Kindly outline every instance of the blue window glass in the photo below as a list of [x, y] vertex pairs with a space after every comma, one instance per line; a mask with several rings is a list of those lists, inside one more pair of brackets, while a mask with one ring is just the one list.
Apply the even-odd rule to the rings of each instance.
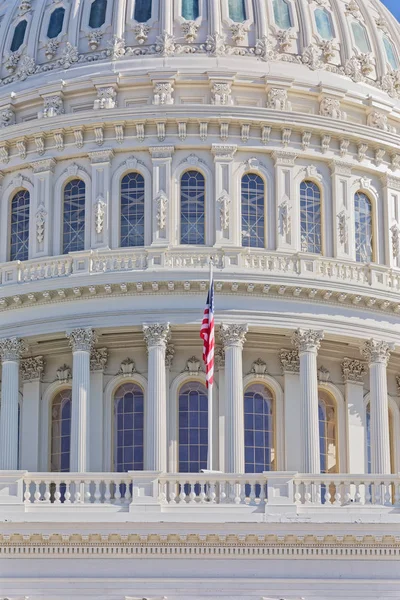
[[181, 244], [190, 244], [205, 245], [205, 180], [203, 176], [199, 171], [186, 171], [182, 176], [181, 181]]
[[194, 20], [198, 18], [199, 16], [199, 0], [182, 0], [182, 17], [187, 20]]
[[318, 413], [319, 417], [320, 460], [320, 465], [321, 473], [332, 473], [337, 472], [337, 455], [336, 440], [337, 436], [336, 427], [336, 407], [334, 402], [330, 395], [319, 389]]
[[91, 6], [89, 20], [89, 26], [94, 29], [101, 27], [105, 23], [107, 6], [107, 0], [94, 0]]
[[10, 261], [19, 260], [23, 261], [28, 259], [29, 255], [29, 223], [30, 201], [30, 193], [26, 190], [21, 190], [15, 194], [11, 202], [11, 224], [10, 247]]
[[65, 14], [65, 9], [61, 7], [54, 10], [51, 14], [47, 33], [47, 37], [51, 39], [56, 38], [61, 32], [63, 27], [63, 23]]
[[274, 454], [273, 402], [273, 398], [269, 389], [263, 384], [256, 384], [249, 385], [244, 394], [244, 424], [245, 446], [245, 473], [261, 473], [265, 471], [273, 470]]
[[208, 437], [208, 397], [206, 388], [201, 382], [188, 382], [181, 387], [179, 394], [179, 472], [186, 473], [199, 473], [201, 469], [207, 469]]
[[321, 197], [320, 190], [316, 184], [310, 181], [302, 181], [300, 188], [300, 214], [301, 236], [301, 250], [304, 252], [321, 253]]
[[242, 22], [246, 20], [246, 15], [245, 0], [228, 0], [228, 4], [229, 16], [232, 21], [238, 22]]
[[371, 52], [371, 49], [366, 29], [362, 24], [357, 21], [352, 21], [351, 25], [356, 45], [359, 50], [364, 53], [368, 53]]
[[70, 468], [71, 423], [71, 413], [72, 389], [66, 389], [57, 394], [52, 404], [52, 417], [51, 440], [51, 472], [69, 472]]
[[392, 69], [394, 70], [398, 69], [398, 62], [394, 48], [392, 43], [387, 36], [383, 36], [383, 42], [385, 49], [387, 59]]
[[265, 189], [264, 182], [261, 177], [255, 174], [247, 174], [242, 177], [241, 186], [241, 209], [242, 231], [242, 246], [247, 247], [256, 247], [265, 248]]
[[143, 470], [144, 466], [144, 398], [143, 391], [137, 384], [129, 382], [119, 387], [114, 396], [114, 472], [126, 472], [132, 470]]
[[85, 244], [85, 183], [79, 179], [75, 179], [66, 184], [64, 191], [63, 224], [63, 254], [74, 251], [79, 251], [84, 250]]
[[290, 8], [289, 3], [285, 0], [273, 0], [273, 10], [275, 23], [282, 29], [288, 29], [292, 26], [292, 22]]
[[15, 52], [20, 48], [24, 41], [25, 34], [27, 26], [27, 22], [26, 20], [22, 20], [16, 25], [15, 29], [11, 44], [10, 49], [11, 52]]
[[144, 22], [148, 21], [151, 17], [152, 9], [152, 0], [135, 0], [134, 16], [134, 20], [138, 22]]
[[368, 197], [363, 192], [357, 192], [354, 199], [355, 219], [355, 229], [356, 261], [367, 263], [372, 262], [373, 258], [373, 232], [372, 209], [371, 203]]
[[321, 37], [326, 40], [332, 40], [334, 36], [332, 21], [330, 13], [324, 9], [315, 9], [315, 19], [318, 33]]
[[121, 184], [121, 220], [120, 243], [121, 247], [131, 247], [144, 246], [145, 196], [144, 198], [145, 188], [143, 176], [138, 173], [129, 173], [123, 177]]

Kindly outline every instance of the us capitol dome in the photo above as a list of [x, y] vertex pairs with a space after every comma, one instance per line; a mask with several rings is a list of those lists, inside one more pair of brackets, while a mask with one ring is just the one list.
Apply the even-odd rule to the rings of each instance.
[[[400, 406], [400, 25], [379, 0], [0, 0], [0, 595], [15, 600], [63, 600], [67, 598], [109, 600], [203, 600], [207, 598], [311, 600], [397, 598], [400, 576], [391, 564], [400, 557]], [[210, 260], [214, 266], [215, 304], [215, 375], [212, 410], [208, 403], [200, 328], [207, 296]]]

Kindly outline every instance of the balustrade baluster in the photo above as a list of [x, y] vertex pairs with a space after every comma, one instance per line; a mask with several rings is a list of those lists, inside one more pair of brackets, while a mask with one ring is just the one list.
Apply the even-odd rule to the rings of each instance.
[[131, 493], [130, 488], [131, 482], [129, 479], [124, 481], [125, 485], [124, 503], [127, 505], [129, 505], [131, 501]]
[[255, 504], [256, 496], [255, 484], [254, 481], [250, 483], [250, 492], [249, 496], [250, 500], [250, 504]]
[[324, 486], [324, 504], [329, 507], [333, 506], [332, 505], [332, 501], [331, 503], [332, 498], [330, 490], [330, 484], [329, 479], [328, 481], [324, 481], [322, 485]]
[[167, 497], [167, 487], [168, 485], [166, 481], [160, 481], [159, 484], [159, 490], [160, 488], [159, 497], [159, 502], [163, 505], [164, 505], [168, 504]]
[[180, 503], [186, 503], [186, 494], [185, 489], [186, 481], [182, 480], [179, 484], [180, 493], [179, 494], [179, 499]]
[[215, 504], [216, 502], [216, 482], [214, 481], [210, 481], [209, 486], [209, 499], [210, 503]]
[[41, 494], [40, 489], [41, 481], [39, 480], [35, 480], [37, 481], [34, 481], [35, 486], [34, 499], [34, 503], [39, 503], [41, 500]]
[[108, 505], [111, 501], [112, 494], [111, 490], [112, 482], [110, 481], [104, 481], [105, 490], [104, 493], [104, 502]]
[[204, 482], [199, 482], [200, 489], [199, 500], [200, 498], [200, 503], [205, 503], [206, 499], [206, 483]]
[[235, 482], [234, 485], [234, 503], [238, 505], [241, 503], [242, 488], [241, 483], [237, 482]]
[[305, 488], [304, 497], [304, 504], [306, 505], [310, 505], [312, 500], [311, 488], [311, 484], [309, 481], [305, 481], [304, 484], [304, 490]]
[[45, 488], [43, 500], [46, 503], [50, 503], [50, 499], [51, 495], [50, 490], [50, 481], [47, 480], [44, 482]]
[[95, 480], [94, 485], [95, 483], [94, 499], [94, 503], [97, 504], [101, 503], [101, 497], [100, 484], [101, 484], [100, 480]]
[[226, 488], [226, 482], [224, 481], [220, 481], [218, 485], [219, 493], [219, 503], [226, 503], [227, 499]]
[[355, 487], [354, 500], [353, 498], [354, 503], [361, 504], [362, 497], [361, 490], [361, 486], [364, 484], [357, 483], [356, 482]]
[[300, 505], [302, 504], [301, 500], [302, 500], [301, 488], [302, 484], [297, 480], [295, 480], [294, 483], [294, 501], [296, 505]]
[[54, 498], [54, 504], [61, 504], [61, 496], [60, 485], [60, 481], [56, 481], [54, 485], [55, 485]]
[[31, 495], [30, 487], [33, 482], [30, 480], [26, 480], [25, 483], [24, 502], [25, 504], [29, 504], [32, 502]]
[[400, 503], [400, 484], [395, 483], [394, 486], [395, 493], [394, 494], [394, 502], [397, 507]]
[[115, 505], [121, 505], [121, 499], [120, 482], [119, 484], [118, 480], [114, 480], [115, 491], [114, 492], [114, 501]]
[[342, 496], [340, 492], [340, 483], [336, 484], [335, 483], [334, 505], [337, 506], [341, 506], [341, 500]]
[[71, 504], [71, 480], [67, 480], [66, 478], [65, 483], [66, 489], [64, 497], [65, 497], [64, 505], [65, 504]]
[[373, 502], [372, 487], [372, 483], [365, 483], [364, 481], [365, 495], [365, 504], [372, 504]]

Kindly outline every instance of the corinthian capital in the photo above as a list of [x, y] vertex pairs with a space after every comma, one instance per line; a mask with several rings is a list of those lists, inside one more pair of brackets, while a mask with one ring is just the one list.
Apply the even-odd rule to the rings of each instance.
[[280, 358], [282, 370], [285, 373], [300, 373], [300, 368], [299, 355], [297, 350], [288, 350], [282, 349], [280, 352]]
[[371, 340], [366, 341], [361, 348], [361, 353], [363, 357], [367, 360], [369, 364], [374, 363], [382, 363], [386, 365], [388, 364], [390, 357], [391, 350], [394, 350], [394, 345], [388, 343], [384, 341], [373, 339], [369, 339]]
[[246, 334], [248, 331], [248, 325], [228, 324], [221, 324], [219, 333], [224, 349], [228, 346], [238, 346], [242, 349], [246, 339]]
[[367, 368], [365, 363], [357, 359], [345, 358], [342, 363], [342, 370], [343, 380], [346, 382], [363, 382], [364, 378], [367, 373]]
[[293, 345], [299, 352], [316, 351], [320, 348], [320, 344], [324, 336], [323, 330], [309, 330], [297, 329], [294, 333], [291, 340]]
[[161, 346], [166, 347], [167, 342], [170, 338], [170, 323], [161, 324], [157, 323], [158, 324], [144, 325], [143, 328], [144, 338], [148, 348], [155, 346]]
[[15, 338], [4, 339], [0, 340], [0, 358], [2, 362], [9, 361], [19, 361], [23, 352], [27, 351], [27, 347], [25, 343], [22, 339], [14, 337]]
[[90, 328], [80, 329], [76, 329], [66, 334], [67, 339], [68, 337], [70, 347], [71, 347], [73, 352], [80, 351], [84, 351], [91, 352], [94, 345], [97, 340], [97, 337], [94, 331]]
[[41, 380], [45, 365], [45, 362], [42, 355], [35, 357], [31, 357], [21, 360], [21, 373], [22, 381], [25, 382], [35, 381]]

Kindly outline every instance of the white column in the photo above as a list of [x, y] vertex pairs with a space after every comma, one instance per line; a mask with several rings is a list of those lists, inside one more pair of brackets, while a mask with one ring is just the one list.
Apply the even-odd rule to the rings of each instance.
[[220, 336], [225, 352], [225, 421], [226, 425], [225, 432], [225, 470], [229, 473], [244, 473], [245, 468], [244, 445], [244, 413], [243, 380], [242, 353], [248, 327], [247, 325], [225, 324], [221, 324], [220, 331]]
[[21, 362], [21, 376], [23, 384], [21, 413], [20, 434], [20, 469], [27, 470], [33, 472], [39, 471], [39, 444], [41, 439], [40, 432], [40, 409], [41, 387], [41, 381], [45, 363], [43, 356], [25, 358]]
[[[241, 225], [239, 221], [240, 209], [240, 191], [233, 188], [233, 158], [237, 150], [237, 145], [212, 144], [212, 152], [214, 156], [215, 170], [215, 197], [214, 208], [215, 228], [212, 219], [208, 219], [209, 223], [207, 228], [206, 243], [210, 245], [222, 246], [223, 245], [230, 245], [241, 246]], [[212, 204], [211, 202], [207, 205], [211, 208]]]
[[52, 193], [53, 175], [56, 162], [53, 158], [32, 162], [34, 177], [34, 189], [32, 203], [32, 209], [33, 214], [30, 220], [30, 250], [29, 257], [34, 258], [52, 255], [53, 241], [53, 201]]
[[113, 414], [108, 414], [104, 415], [103, 392], [104, 388], [104, 371], [107, 365], [108, 359], [108, 348], [100, 348], [92, 350], [90, 361], [90, 367], [91, 371], [90, 378], [90, 385], [89, 420], [90, 425], [89, 432], [90, 436], [88, 446], [89, 450], [88, 463], [88, 470], [94, 472], [103, 472], [104, 419], [108, 420], [113, 418]]
[[[92, 207], [90, 207], [92, 218], [87, 221], [92, 224], [91, 229], [90, 248], [111, 247], [111, 221], [110, 217], [111, 209], [111, 164], [114, 154], [113, 150], [108, 149], [88, 153], [92, 167], [92, 186], [91, 195]], [[115, 215], [116, 220], [119, 215]]]
[[167, 401], [166, 378], [166, 348], [170, 335], [170, 325], [166, 324], [143, 325], [144, 336], [148, 351], [148, 392], [146, 416], [145, 443], [145, 470], [166, 472], [167, 466]]
[[0, 356], [2, 364], [2, 379], [0, 425], [0, 470], [18, 470], [18, 411], [19, 389], [19, 364], [21, 355], [26, 349], [25, 343], [20, 338], [12, 338], [0, 340]]
[[81, 472], [83, 473], [88, 471], [89, 422], [90, 374], [90, 357], [91, 351], [96, 340], [96, 336], [94, 332], [90, 327], [85, 329], [75, 329], [67, 334], [72, 351], [73, 357], [72, 403], [71, 422], [71, 437], [70, 472]]
[[[225, 422], [226, 418], [225, 380], [225, 353], [224, 348], [216, 348], [215, 355], [215, 369], [218, 373], [218, 395], [219, 399], [218, 408], [219, 409], [218, 420], [219, 425], [218, 428], [214, 428], [214, 433], [218, 436], [219, 440], [217, 440], [219, 449], [218, 458], [217, 462], [215, 462], [215, 456], [213, 465], [218, 464], [218, 469], [226, 473], [225, 460], [225, 436], [226, 426]], [[216, 445], [214, 442], [214, 449]]]
[[300, 364], [298, 350], [288, 350], [282, 349], [280, 353], [281, 364], [284, 375], [284, 396], [285, 408], [284, 412], [285, 418], [285, 424], [284, 428], [285, 434], [285, 461], [284, 470], [301, 472], [302, 468], [301, 455], [299, 451], [302, 444], [301, 434], [299, 426], [301, 419], [300, 386]]
[[371, 445], [371, 469], [372, 473], [382, 474], [390, 474], [391, 470], [389, 429], [389, 416], [387, 382], [387, 366], [390, 356], [390, 352], [391, 348], [388, 343], [375, 339], [371, 339], [364, 344], [361, 350], [363, 357], [368, 361], [369, 367], [370, 389], [370, 423]]
[[306, 330], [298, 329], [294, 334], [292, 338], [292, 343], [299, 352], [300, 366], [300, 410], [301, 418], [300, 422], [301, 440], [302, 472], [315, 474], [320, 473], [320, 452], [319, 429], [318, 400], [317, 354], [323, 335], [323, 331]]
[[354, 474], [362, 474], [367, 472], [366, 455], [366, 430], [364, 398], [364, 379], [367, 373], [366, 364], [359, 360], [350, 358], [345, 358], [342, 363], [342, 372], [345, 385], [345, 395], [347, 414], [347, 439], [348, 461], [349, 473]]

